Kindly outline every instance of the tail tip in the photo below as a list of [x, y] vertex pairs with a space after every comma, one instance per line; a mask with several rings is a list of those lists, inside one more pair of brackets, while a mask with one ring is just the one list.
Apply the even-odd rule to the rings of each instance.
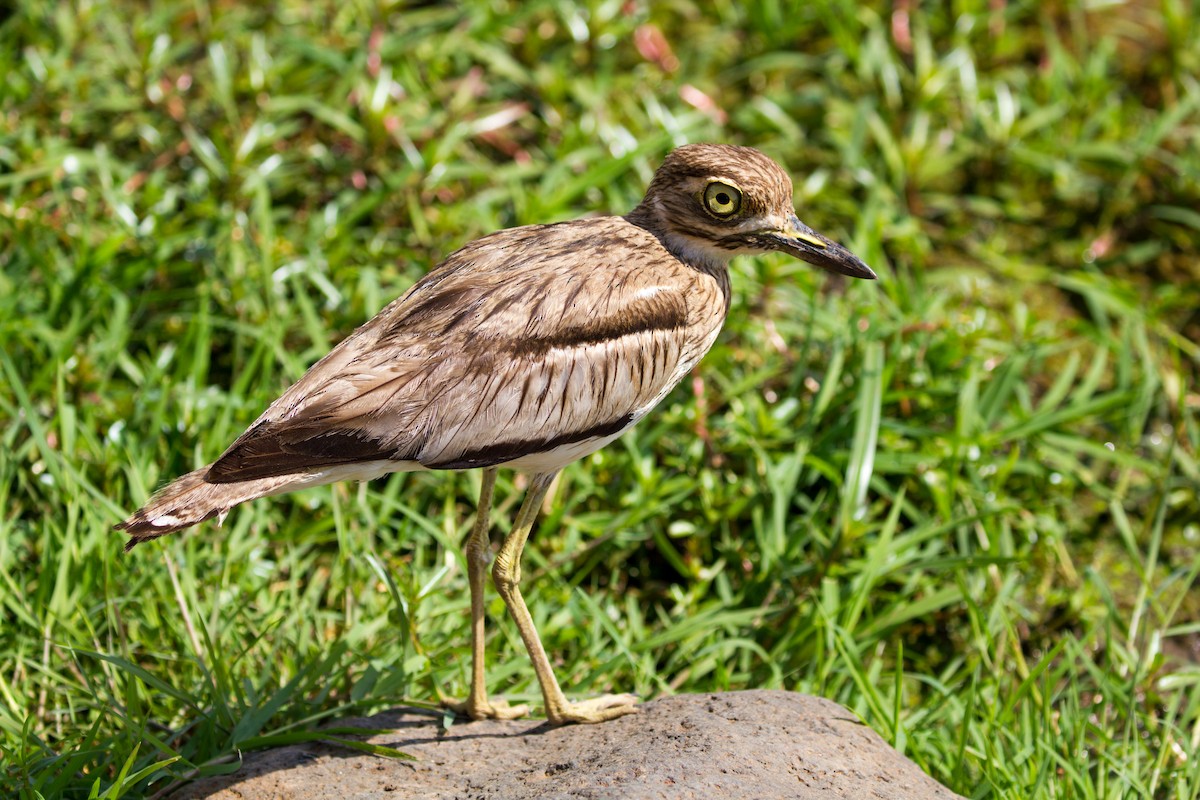
[[130, 532], [130, 537], [124, 545], [123, 551], [127, 553], [135, 546], [140, 543], [154, 537], [146, 535], [137, 529], [146, 527], [146, 520], [138, 520], [138, 515], [135, 515], [112, 526], [112, 530], [120, 532]]
[[142, 509], [138, 512], [121, 522], [114, 525], [113, 530], [128, 533], [130, 537], [124, 546], [124, 552], [129, 552], [138, 544], [158, 538], [186, 526], [177, 525], [178, 520], [172, 517], [163, 517], [149, 518]]

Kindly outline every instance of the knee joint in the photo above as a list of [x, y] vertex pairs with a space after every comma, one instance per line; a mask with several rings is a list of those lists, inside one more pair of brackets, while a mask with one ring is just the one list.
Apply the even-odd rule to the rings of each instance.
[[478, 542], [474, 539], [469, 541], [465, 550], [465, 555], [470, 562], [486, 566], [489, 562], [491, 558], [491, 552], [490, 548], [486, 543]]
[[519, 583], [520, 579], [520, 570], [519, 565], [510, 565], [509, 560], [501, 553], [496, 558], [492, 568], [493, 581], [498, 590], [502, 592], [513, 590]]

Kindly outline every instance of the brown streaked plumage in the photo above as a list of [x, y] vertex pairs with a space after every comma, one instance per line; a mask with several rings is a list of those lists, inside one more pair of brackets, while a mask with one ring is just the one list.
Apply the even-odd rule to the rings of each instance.
[[635, 710], [628, 695], [572, 704], [561, 694], [519, 592], [520, 554], [549, 482], [563, 466], [602, 447], [641, 419], [690, 371], [714, 342], [729, 308], [728, 260], [737, 254], [783, 251], [829, 270], [856, 277], [875, 278], [870, 269], [848, 251], [803, 225], [794, 214], [790, 179], [777, 164], [755, 149], [722, 145], [690, 145], [673, 150], [656, 173], [641, 204], [625, 217], [608, 217], [503, 230], [464, 246], [322, 358], [211, 465], [183, 476], [156, 493], [144, 507], [116, 527], [131, 534], [128, 547], [224, 514], [246, 500], [344, 479], [370, 479], [396, 470], [486, 468], [479, 512], [467, 548], [472, 597], [474, 671], [470, 697], [462, 706], [472, 717], [507, 716], [518, 710], [488, 703], [483, 684], [483, 581], [488, 552], [488, 511], [497, 466], [527, 470], [535, 476], [512, 530], [497, 555], [492, 575], [529, 649], [552, 722], [595, 722]]

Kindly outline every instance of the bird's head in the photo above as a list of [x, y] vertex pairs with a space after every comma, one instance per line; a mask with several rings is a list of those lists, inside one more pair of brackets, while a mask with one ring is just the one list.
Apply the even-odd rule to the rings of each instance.
[[723, 263], [736, 255], [780, 251], [830, 271], [857, 278], [876, 279], [875, 273], [847, 249], [803, 224], [794, 211], [792, 183], [787, 173], [771, 158], [752, 148], [719, 144], [691, 144], [674, 149], [658, 168], [644, 198], [627, 219], [657, 234], [672, 251], [686, 260]]

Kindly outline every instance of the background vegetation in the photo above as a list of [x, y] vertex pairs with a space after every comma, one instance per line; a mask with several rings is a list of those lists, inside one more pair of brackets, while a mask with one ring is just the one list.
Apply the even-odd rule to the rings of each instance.
[[[240, 750], [296, 739], [339, 716], [466, 691], [467, 597], [460, 544], [471, 522], [478, 474], [422, 474], [314, 490], [238, 508], [220, 530], [211, 524], [125, 555], [111, 526], [166, 480], [211, 459], [311, 362], [460, 244], [500, 227], [629, 210], [670, 146], [705, 139], [755, 145], [794, 173], [800, 217], [851, 246], [881, 273], [878, 284], [840, 283], [783, 257], [739, 261], [728, 329], [700, 369], [633, 433], [564, 473], [526, 557], [526, 595], [569, 692], [660, 694], [773, 686], [839, 700], [936, 778], [969, 798], [1196, 797], [1200, 791], [1200, 500], [1200, 389], [1200, 13], [1186, 0], [1082, 4], [1041, 0], [959, 0], [947, 4], [817, 2], [496, 2], [462, 7], [358, 2], [17, 2], [0, 15], [0, 795], [27, 797], [153, 795], [188, 777], [236, 769]], [[490, 688], [515, 700], [539, 698], [518, 638], [493, 599]], [[522, 478], [503, 475], [497, 535], [514, 512]]]

